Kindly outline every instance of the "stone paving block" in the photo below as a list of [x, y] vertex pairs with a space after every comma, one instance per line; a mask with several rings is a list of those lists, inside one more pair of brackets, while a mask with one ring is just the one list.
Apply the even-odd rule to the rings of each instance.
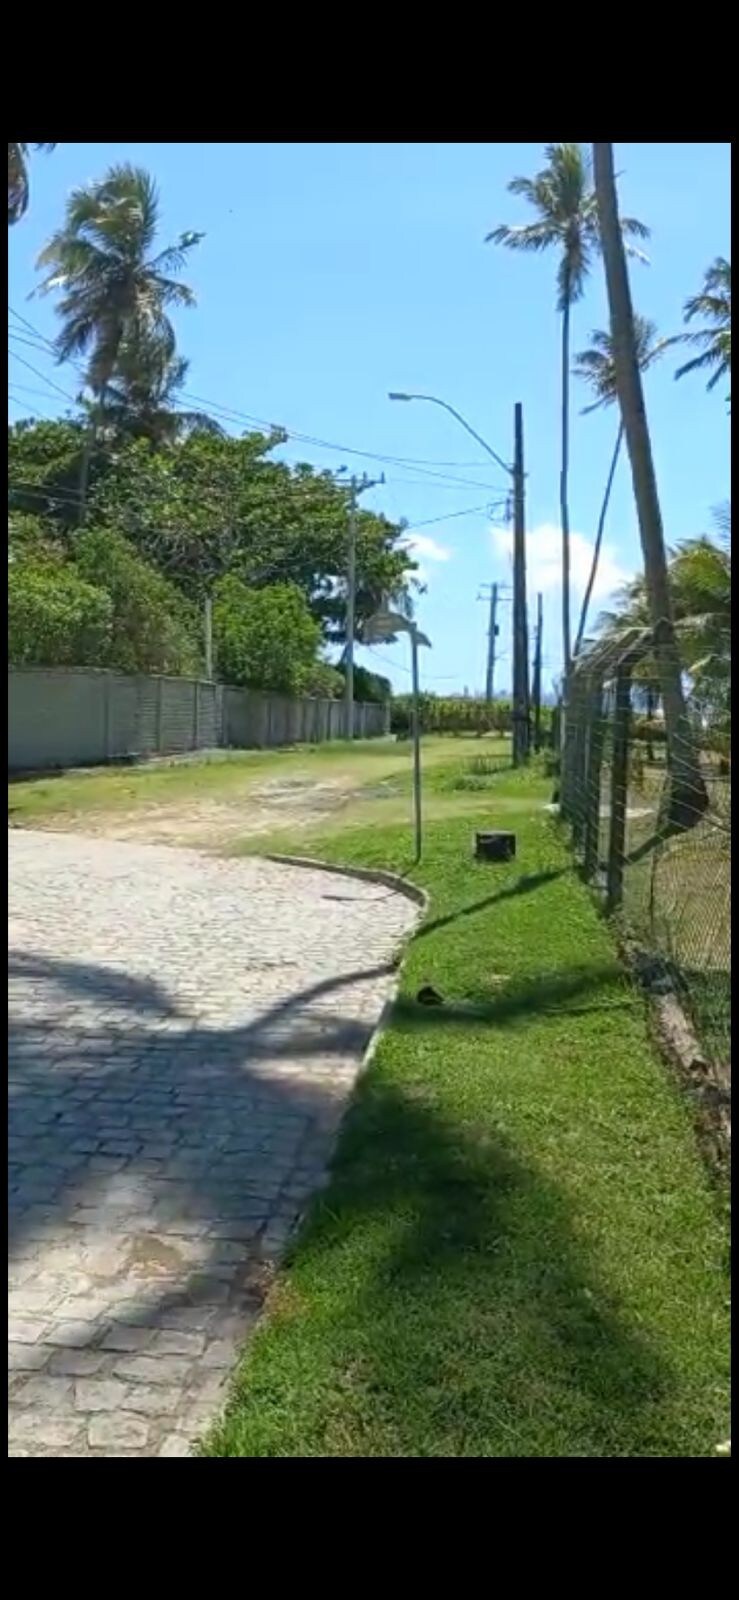
[[91, 1447], [116, 1448], [127, 1448], [139, 1451], [144, 1449], [148, 1441], [149, 1431], [147, 1424], [140, 1419], [120, 1412], [114, 1417], [103, 1415], [92, 1417], [88, 1427], [88, 1437]]
[[17, 1317], [10, 1317], [8, 1323], [8, 1337], [11, 1342], [22, 1344], [34, 1344], [40, 1340], [49, 1324], [48, 1320], [35, 1320]]
[[119, 1324], [111, 1328], [101, 1343], [101, 1348], [106, 1351], [123, 1352], [132, 1352], [144, 1349], [150, 1344], [154, 1336], [150, 1328], [133, 1325]]
[[62, 1322], [50, 1325], [45, 1335], [46, 1342], [52, 1345], [67, 1348], [84, 1348], [93, 1342], [99, 1331], [99, 1327], [97, 1321], [88, 1321]]
[[192, 851], [14, 830], [11, 836], [9, 947], [38, 964], [13, 973], [8, 997], [13, 1048], [9, 1059], [11, 1448], [14, 1454], [129, 1456], [185, 1451], [224, 1401], [224, 1380], [255, 1316], [263, 1292], [264, 1254], [278, 1259], [298, 1211], [325, 1174], [326, 1161], [358, 1067], [364, 1040], [392, 986], [394, 952], [417, 915], [408, 901], [366, 882], [345, 880], [341, 900], [327, 901], [325, 875], [255, 860], [221, 860]]
[[100, 1379], [92, 1377], [88, 1379], [82, 1378], [75, 1385], [74, 1403], [77, 1410], [94, 1412], [119, 1410], [124, 1403], [128, 1392], [127, 1385], [118, 1381], [114, 1378]]
[[168, 1434], [161, 1444], [158, 1453], [159, 1457], [187, 1457], [191, 1453], [188, 1441], [180, 1434]]
[[49, 1360], [50, 1351], [48, 1346], [42, 1344], [8, 1343], [8, 1372], [23, 1371], [34, 1371], [43, 1368]]
[[62, 1377], [52, 1377], [45, 1374], [38, 1374], [13, 1389], [13, 1403], [20, 1406], [32, 1406], [40, 1410], [60, 1410], [66, 1407], [72, 1396], [72, 1381]]
[[53, 1352], [49, 1364], [49, 1371], [53, 1374], [74, 1377], [91, 1377], [105, 1367], [106, 1355], [99, 1350], [75, 1349], [66, 1349]]
[[163, 1329], [154, 1333], [152, 1338], [150, 1352], [153, 1356], [186, 1356], [192, 1358], [202, 1356], [206, 1345], [206, 1338], [203, 1332], [171, 1329]]
[[131, 1385], [126, 1402], [127, 1410], [153, 1417], [168, 1417], [177, 1412], [182, 1405], [184, 1392], [181, 1386], [160, 1384], [154, 1385], [136, 1383]]
[[185, 1382], [191, 1368], [191, 1362], [187, 1358], [163, 1355], [159, 1357], [143, 1355], [128, 1357], [117, 1363], [114, 1369], [117, 1376], [133, 1382], [139, 1381], [148, 1383], [161, 1384]]

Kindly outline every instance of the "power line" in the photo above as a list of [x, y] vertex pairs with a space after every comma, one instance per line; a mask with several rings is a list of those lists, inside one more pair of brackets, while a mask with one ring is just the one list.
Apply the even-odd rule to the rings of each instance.
[[[366, 645], [362, 646], [384, 663], [411, 676], [412, 669], [404, 663], [395, 661], [379, 652], [374, 646]], [[428, 681], [452, 681], [458, 678], [459, 674], [440, 675], [424, 673], [424, 679]]]
[[73, 405], [77, 403], [76, 398], [63, 389], [16, 352], [11, 349], [8, 353], [17, 361], [23, 365], [43, 382], [46, 382], [48, 386], [54, 389], [65, 398], [72, 401]]
[[[419, 474], [466, 486], [482, 488], [494, 493], [501, 492], [501, 486], [451, 476], [423, 464], [421, 458], [405, 458], [348, 446], [307, 434], [233, 407], [226, 406], [209, 398], [198, 395], [192, 391], [183, 391], [183, 399], [172, 403], [181, 409], [188, 409], [188, 402], [192, 402], [204, 408], [218, 421], [217, 412], [224, 418], [241, 419], [271, 429], [276, 427], [287, 434], [288, 438], [298, 443], [307, 443], [315, 446], [390, 464], [410, 467]], [[53, 344], [35, 329], [33, 324], [9, 306], [9, 310], [28, 329], [38, 337], [51, 353], [56, 354]], [[17, 340], [21, 335], [12, 334]]]

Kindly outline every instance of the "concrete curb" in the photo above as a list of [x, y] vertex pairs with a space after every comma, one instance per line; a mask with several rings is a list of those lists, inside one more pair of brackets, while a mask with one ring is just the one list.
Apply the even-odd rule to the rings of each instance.
[[269, 853], [261, 858], [277, 863], [325, 872], [366, 881], [379, 883], [402, 894], [425, 911], [429, 905], [429, 898], [425, 891], [397, 874], [383, 869], [374, 869], [337, 865], [316, 859], [275, 853]]
[[[312, 1205], [330, 1182], [332, 1167], [343, 1125], [354, 1104], [357, 1087], [371, 1065], [383, 1036], [388, 1027], [398, 995], [402, 957], [415, 932], [415, 926], [398, 944], [395, 954], [396, 972], [378, 1018], [362, 1055], [351, 1092], [333, 1132], [332, 1148], [323, 1181], [315, 1189], [295, 1220], [289, 1243], [294, 1243]], [[316, 859], [271, 853], [261, 858], [280, 864], [305, 868], [383, 885], [404, 895], [425, 912], [429, 908], [430, 898], [426, 891], [387, 870], [341, 866]]]

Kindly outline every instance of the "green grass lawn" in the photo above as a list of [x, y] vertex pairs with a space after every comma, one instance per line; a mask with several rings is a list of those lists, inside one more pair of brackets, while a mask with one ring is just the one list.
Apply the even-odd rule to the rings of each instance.
[[[212, 1456], [711, 1456], [728, 1434], [728, 1297], [726, 1204], [701, 1165], [687, 1105], [648, 1042], [643, 1004], [617, 964], [610, 934], [572, 871], [562, 839], [544, 808], [551, 789], [537, 774], [500, 773], [483, 793], [469, 790], [457, 747], [454, 767], [440, 762], [428, 775], [429, 801], [446, 797], [450, 810], [428, 820], [423, 865], [410, 874], [432, 897], [429, 914], [408, 948], [396, 1010], [343, 1126], [329, 1186], [311, 1208], [240, 1367], [225, 1418], [202, 1448]], [[409, 826], [385, 825], [380, 801], [370, 825], [303, 834], [299, 852], [342, 862], [410, 870]], [[508, 866], [477, 865], [470, 850], [473, 828], [500, 820], [518, 833], [518, 858]], [[447, 1004], [430, 1010], [413, 999], [426, 982], [435, 985]], [[269, 842], [288, 850], [296, 842], [277, 836]]]

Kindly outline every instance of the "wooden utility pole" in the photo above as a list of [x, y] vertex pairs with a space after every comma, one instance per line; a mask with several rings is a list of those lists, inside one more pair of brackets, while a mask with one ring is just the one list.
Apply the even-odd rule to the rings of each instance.
[[537, 593], [537, 618], [533, 667], [532, 697], [533, 703], [533, 731], [534, 749], [538, 753], [541, 747], [541, 683], [542, 661], [542, 636], [543, 626], [542, 593]]
[[514, 499], [513, 577], [513, 765], [518, 766], [527, 760], [529, 752], [528, 632], [526, 602], [525, 513], [525, 490], [522, 404], [516, 403], [514, 413], [514, 447], [513, 487]]

